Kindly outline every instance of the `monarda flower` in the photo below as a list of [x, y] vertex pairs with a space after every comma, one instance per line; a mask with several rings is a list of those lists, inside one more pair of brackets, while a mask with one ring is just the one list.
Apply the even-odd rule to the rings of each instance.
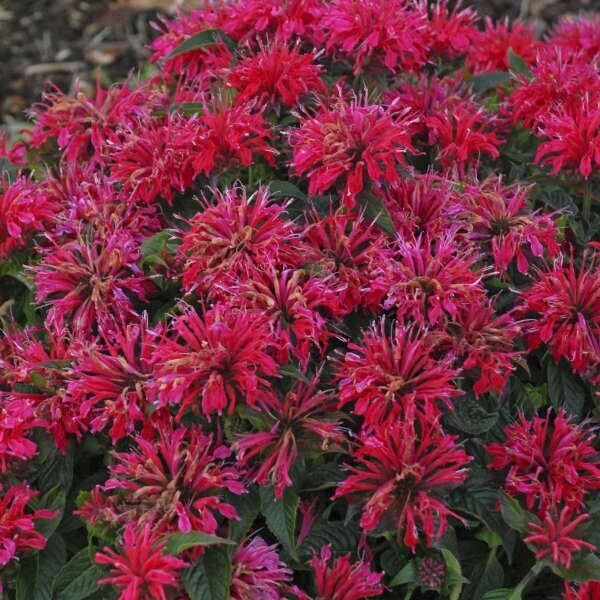
[[31, 268], [36, 289], [35, 302], [49, 306], [48, 322], [62, 328], [65, 322], [70, 321], [78, 332], [92, 333], [100, 323], [114, 323], [116, 319], [127, 319], [135, 316], [134, 299], [147, 300], [147, 294], [156, 288], [136, 263], [140, 258], [140, 247], [125, 230], [117, 230], [107, 237], [82, 232], [78, 239], [59, 245], [53, 244], [46, 248], [41, 262]]
[[217, 304], [211, 308], [202, 310], [200, 314], [191, 308], [185, 308], [183, 314], [174, 319], [171, 326], [173, 336], [165, 339], [156, 348], [157, 365], [155, 371], [154, 386], [157, 396], [156, 402], [159, 407], [173, 405], [178, 408], [177, 420], [188, 410], [208, 416], [215, 410], [220, 416], [224, 412], [231, 414], [240, 400], [253, 406], [262, 390], [268, 390], [270, 386], [266, 378], [276, 376], [279, 366], [269, 352], [276, 345], [269, 322], [268, 317], [257, 311], [233, 308], [227, 305]]
[[577, 537], [574, 531], [582, 522], [590, 517], [586, 512], [575, 517], [569, 507], [563, 507], [559, 514], [552, 512], [547, 512], [541, 524], [533, 522], [528, 523], [529, 535], [523, 541], [534, 547], [536, 559], [540, 560], [548, 557], [554, 565], [563, 566], [567, 569], [571, 567], [572, 555], [585, 549], [595, 551], [596, 546]]
[[353, 206], [355, 196], [365, 188], [366, 180], [370, 180], [375, 185], [382, 182], [393, 183], [399, 179], [398, 165], [406, 165], [405, 152], [414, 150], [411, 144], [413, 118], [405, 112], [393, 119], [389, 110], [379, 105], [368, 104], [366, 100], [353, 99], [349, 102], [340, 95], [329, 106], [321, 105], [315, 115], [301, 117], [299, 128], [292, 131], [290, 139], [293, 151], [291, 165], [297, 175], [307, 175], [309, 182], [309, 194], [321, 194], [336, 184], [345, 194], [345, 204]]
[[583, 64], [593, 64], [600, 55], [600, 16], [596, 13], [590, 12], [584, 15], [562, 17], [556, 23], [548, 39], [547, 44], [560, 49], [566, 56], [575, 56]]
[[563, 599], [566, 600], [600, 600], [600, 580], [596, 581], [591, 581], [579, 584], [574, 588], [566, 579], [565, 581]]
[[456, 444], [457, 437], [443, 433], [436, 414], [415, 410], [415, 406], [408, 406], [398, 418], [381, 427], [362, 430], [358, 445], [352, 454], [354, 465], [347, 467], [351, 473], [339, 486], [333, 498], [348, 496], [365, 500], [360, 521], [361, 528], [367, 533], [378, 528], [403, 533], [404, 544], [414, 552], [421, 536], [425, 537], [427, 548], [439, 540], [446, 530], [449, 516], [459, 517], [438, 497], [443, 488], [463, 483], [467, 476], [466, 466], [472, 458]]
[[253, 539], [245, 541], [236, 549], [232, 561], [232, 573], [229, 600], [285, 600], [287, 591], [291, 582], [292, 572], [281, 560], [275, 545], [269, 545], [260, 537], [254, 537]]
[[52, 219], [58, 206], [46, 192], [31, 179], [21, 174], [10, 184], [4, 176], [0, 180], [0, 260], [6, 260], [13, 250], [25, 247], [34, 235], [45, 230], [47, 225]]
[[474, 37], [466, 59], [466, 67], [475, 74], [491, 71], [509, 71], [508, 54], [509, 48], [529, 65], [533, 64], [536, 59], [536, 53], [540, 43], [536, 41], [534, 29], [517, 21], [509, 25], [507, 18], [504, 22], [495, 23], [489, 18], [485, 18], [485, 29], [477, 33]]
[[336, 417], [337, 400], [331, 392], [320, 391], [316, 389], [316, 380], [310, 384], [298, 383], [281, 398], [275, 394], [264, 395], [258, 403], [262, 411], [256, 416], [267, 422], [268, 429], [254, 433], [240, 434], [233, 446], [237, 453], [238, 462], [242, 466], [254, 465], [253, 459], [258, 459], [247, 477], [261, 485], [271, 483], [275, 485], [275, 497], [279, 499], [283, 496], [284, 489], [292, 484], [290, 470], [299, 454], [327, 450], [330, 444], [343, 444], [345, 437]]
[[179, 577], [179, 571], [190, 565], [184, 561], [174, 556], [165, 555], [164, 551], [167, 541], [159, 537], [153, 530], [150, 521], [141, 527], [132, 522], [128, 524], [124, 531], [121, 548], [117, 551], [107, 547], [101, 552], [97, 552], [95, 556], [95, 562], [101, 565], [107, 565], [111, 567], [110, 576], [100, 580], [98, 584], [109, 584], [121, 589], [119, 600], [145, 600], [149, 598], [157, 600], [168, 600], [166, 588], [177, 588], [182, 586]]
[[461, 215], [468, 229], [467, 238], [475, 242], [480, 249], [493, 257], [495, 267], [499, 273], [505, 273], [515, 258], [518, 271], [522, 274], [527, 274], [530, 262], [545, 255], [551, 258], [557, 254], [560, 248], [557, 241], [558, 230], [550, 216], [530, 211], [527, 201], [528, 188], [522, 188], [515, 186], [503, 186], [500, 179], [484, 181], [480, 186], [467, 186], [463, 202], [464, 210]]
[[541, 516], [553, 507], [562, 504], [571, 509], [578, 510], [583, 506], [584, 497], [589, 491], [600, 489], [600, 460], [593, 445], [595, 434], [587, 425], [575, 425], [562, 409], [553, 420], [549, 412], [544, 418], [538, 417], [528, 421], [522, 413], [518, 422], [505, 427], [506, 443], [493, 443], [486, 447], [493, 459], [489, 467], [499, 470], [508, 468], [505, 483], [506, 492], [513, 496], [520, 494], [524, 495], [527, 509], [536, 507]]
[[298, 250], [299, 235], [291, 221], [286, 216], [285, 208], [275, 203], [266, 188], [261, 188], [248, 198], [245, 187], [239, 186], [223, 192], [214, 191], [216, 204], [205, 198], [201, 210], [188, 221], [189, 228], [181, 235], [182, 243], [178, 252], [183, 262], [183, 287], [185, 291], [201, 290], [217, 298], [221, 292], [219, 285], [233, 278], [243, 283], [253, 278], [258, 272], [267, 270], [273, 266], [300, 266], [302, 259]]
[[43, 509], [32, 511], [26, 511], [29, 502], [36, 497], [39, 493], [30, 489], [27, 484], [23, 483], [3, 489], [0, 485], [0, 566], [4, 567], [27, 552], [34, 550], [43, 550], [46, 545], [46, 538], [34, 528], [40, 519], [46, 520], [56, 518], [60, 512]]
[[269, 44], [259, 45], [259, 50], [243, 57], [236, 66], [232, 68], [226, 79], [228, 85], [238, 90], [235, 100], [236, 103], [244, 103], [253, 100], [259, 103], [278, 110], [280, 106], [293, 107], [301, 97], [318, 93], [324, 93], [328, 90], [320, 77], [323, 68], [314, 63], [314, 55], [300, 53], [297, 45], [292, 47], [276, 41]]
[[551, 269], [539, 273], [531, 287], [523, 292], [518, 310], [518, 315], [532, 317], [523, 323], [524, 332], [530, 348], [535, 349], [542, 343], [547, 344], [556, 363], [562, 358], [567, 360], [575, 373], [584, 374], [600, 363], [600, 255], [592, 256], [587, 255], [582, 258], [581, 266], [577, 268], [572, 260], [565, 266], [563, 260], [557, 260]]
[[[330, 546], [323, 546], [320, 551], [319, 555], [314, 555], [309, 562], [313, 570], [317, 598], [325, 600], [362, 600], [366, 598], [379, 597], [385, 592], [386, 588], [381, 582], [384, 574], [372, 571], [368, 563], [362, 560], [352, 563], [348, 554], [334, 558]], [[309, 596], [301, 592], [297, 595], [302, 600], [310, 600]]]
[[435, 339], [428, 333], [416, 328], [396, 324], [390, 327], [383, 321], [364, 333], [361, 345], [349, 343], [347, 352], [338, 363], [336, 377], [339, 387], [339, 401], [340, 407], [352, 402], [352, 412], [364, 417], [367, 425], [376, 426], [384, 422], [392, 423], [405, 408], [414, 404], [429, 414], [437, 414], [439, 410], [435, 401], [440, 400], [451, 407], [451, 398], [459, 394], [453, 382], [459, 371], [452, 369], [448, 360], [434, 357]]
[[410, 3], [404, 0], [333, 0], [323, 9], [319, 24], [322, 41], [328, 54], [349, 62], [355, 75], [364, 70], [372, 70], [379, 71], [385, 68], [392, 72], [405, 71], [418, 71], [427, 61], [427, 16], [425, 12], [412, 8]]
[[238, 519], [234, 507], [223, 500], [223, 494], [225, 490], [237, 495], [245, 493], [238, 469], [224, 464], [231, 451], [198, 428], [174, 427], [167, 421], [158, 426], [159, 432], [154, 439], [145, 439], [140, 436], [135, 437], [132, 449], [127, 452], [114, 452], [114, 463], [109, 468], [109, 478], [101, 488], [105, 495], [113, 499], [106, 504], [110, 509], [105, 515], [102, 510], [95, 514], [92, 497], [81, 509], [81, 515], [95, 515], [95, 519], [105, 520], [111, 525], [110, 517], [116, 514], [119, 524], [125, 525], [131, 522], [150, 523], [154, 531], [164, 533], [198, 531], [215, 534], [218, 526], [217, 515], [230, 519]]
[[460, 2], [456, 3], [453, 8], [449, 11], [448, 0], [438, 0], [430, 7], [429, 25], [427, 29], [429, 53], [450, 60], [454, 59], [466, 53], [479, 33], [475, 26], [478, 16], [476, 12], [469, 7], [460, 10]]

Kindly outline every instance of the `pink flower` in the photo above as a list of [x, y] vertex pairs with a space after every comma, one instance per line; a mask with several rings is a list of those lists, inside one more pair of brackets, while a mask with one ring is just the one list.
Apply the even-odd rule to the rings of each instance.
[[199, 313], [190, 308], [185, 308], [183, 314], [173, 319], [172, 328], [175, 337], [164, 339], [157, 348], [155, 355], [157, 363], [154, 380], [158, 406], [174, 405], [178, 408], [177, 419], [181, 418], [187, 410], [207, 416], [215, 410], [220, 416], [224, 410], [230, 415], [239, 401], [243, 400], [252, 406], [256, 403], [262, 390], [269, 390], [270, 385], [266, 378], [277, 376], [278, 364], [268, 351], [276, 346], [267, 317], [258, 311], [236, 309], [224, 304], [217, 304]]
[[283, 600], [288, 597], [285, 594], [291, 581], [292, 571], [281, 560], [274, 545], [269, 546], [261, 537], [255, 537], [249, 541], [245, 541], [237, 548], [233, 558], [233, 568], [230, 591], [230, 600]]
[[600, 600], [600, 581], [591, 581], [577, 585], [576, 590], [571, 586], [567, 580], [564, 581], [564, 589], [563, 600]]
[[487, 445], [487, 450], [493, 458], [490, 468], [495, 469], [508, 469], [505, 486], [507, 492], [511, 495], [524, 494], [528, 510], [536, 506], [541, 517], [558, 504], [564, 504], [568, 509], [581, 510], [586, 492], [600, 489], [600, 461], [592, 443], [596, 433], [585, 425], [575, 425], [562, 409], [552, 421], [550, 413], [544, 418], [536, 417], [528, 421], [522, 413], [519, 421], [505, 428], [506, 442]]
[[431, 7], [430, 11], [428, 33], [430, 38], [429, 45], [429, 52], [448, 60], [456, 58], [464, 54], [469, 50], [474, 39], [478, 34], [475, 24], [478, 18], [477, 13], [470, 7], [460, 9], [460, 1], [455, 4], [451, 11], [448, 7], [448, 0], [437, 0]]
[[571, 508], [565, 507], [558, 514], [547, 512], [541, 524], [532, 522], [528, 523], [530, 535], [523, 540], [532, 545], [536, 551], [536, 559], [540, 560], [548, 556], [555, 565], [561, 565], [569, 569], [572, 561], [572, 554], [577, 553], [584, 549], [595, 551], [596, 547], [592, 544], [572, 535], [577, 526], [590, 517], [588, 513], [580, 514], [574, 519]]
[[600, 17], [598, 13], [590, 12], [584, 15], [570, 16], [561, 17], [554, 27], [547, 43], [560, 49], [566, 55], [575, 56], [583, 64], [593, 64], [594, 60], [600, 56]]
[[14, 560], [31, 550], [43, 550], [46, 545], [46, 539], [42, 534], [35, 530], [36, 521], [40, 519], [55, 519], [59, 514], [58, 510], [54, 512], [47, 509], [40, 509], [32, 512], [26, 511], [28, 503], [38, 495], [38, 491], [32, 491], [27, 484], [23, 483], [6, 488], [0, 499], [0, 566], [4, 567]]
[[259, 458], [248, 477], [262, 486], [272, 482], [275, 486], [275, 497], [280, 499], [283, 495], [284, 489], [292, 484], [290, 470], [298, 456], [317, 451], [326, 451], [330, 444], [342, 444], [346, 439], [335, 415], [337, 401], [330, 392], [317, 391], [316, 380], [308, 384], [299, 382], [281, 398], [274, 394], [264, 395], [259, 404], [262, 410], [259, 416], [268, 423], [269, 430], [254, 433], [240, 434], [233, 446], [237, 453], [238, 463], [242, 466], [252, 465], [252, 459]]
[[352, 563], [350, 561], [350, 554], [343, 555], [332, 560], [331, 546], [323, 546], [319, 556], [315, 555], [309, 562], [314, 572], [317, 597], [324, 600], [361, 600], [365, 598], [378, 597], [385, 592], [386, 588], [381, 582], [384, 574], [371, 571], [368, 563], [362, 560]]
[[167, 600], [166, 588], [175, 588], [180, 587], [179, 572], [182, 568], [189, 566], [186, 562], [174, 556], [164, 556], [163, 551], [167, 540], [161, 540], [152, 530], [152, 524], [148, 523], [140, 529], [136, 523], [130, 523], [124, 531], [121, 551], [117, 552], [110, 548], [105, 547], [104, 551], [96, 553], [95, 560], [98, 564], [111, 566], [110, 576], [101, 580], [97, 583], [114, 585], [122, 590], [119, 596], [119, 600], [144, 600], [148, 598], [159, 600]]
[[313, 55], [300, 53], [297, 45], [292, 47], [276, 41], [269, 44], [260, 44], [258, 51], [243, 57], [227, 76], [227, 85], [237, 89], [235, 103], [243, 103], [253, 100], [278, 110], [280, 105], [291, 107], [295, 105], [301, 97], [327, 91], [325, 85], [319, 75], [322, 71], [322, 67], [315, 65]]
[[339, 93], [330, 106], [322, 105], [313, 117], [302, 116], [299, 128], [291, 132], [291, 142], [293, 153], [291, 164], [297, 175], [306, 175], [309, 180], [309, 194], [321, 194], [336, 184], [341, 187], [346, 198], [345, 204], [354, 205], [353, 197], [365, 188], [365, 179], [370, 180], [375, 184], [382, 181], [392, 183], [400, 179], [396, 166], [406, 164], [404, 155], [407, 150], [414, 150], [411, 144], [411, 130], [413, 119], [405, 113], [394, 119], [389, 111], [378, 105], [368, 104], [366, 98], [362, 100], [354, 99], [349, 103]]
[[531, 349], [537, 348], [542, 342], [547, 344], [555, 361], [565, 358], [571, 365], [574, 372], [582, 374], [600, 364], [600, 281], [599, 256], [585, 255], [578, 269], [572, 260], [565, 266], [563, 260], [557, 260], [551, 269], [539, 273], [532, 286], [522, 294], [521, 306], [517, 308], [519, 315], [532, 317], [523, 324], [526, 338]]
[[456, 444], [457, 436], [445, 434], [441, 428], [438, 417], [431, 410], [424, 413], [409, 404], [400, 417], [372, 430], [363, 430], [359, 438], [359, 446], [352, 452], [356, 466], [348, 467], [352, 474], [339, 485], [334, 497], [357, 496], [366, 498], [359, 524], [366, 533], [379, 527], [388, 530], [404, 531], [404, 542], [414, 553], [421, 533], [424, 535], [428, 548], [446, 532], [448, 516], [456, 516], [439, 497], [441, 489], [461, 483], [467, 478], [466, 466], [472, 458]]
[[362, 345], [348, 343], [348, 351], [338, 365], [336, 378], [339, 382], [340, 407], [352, 401], [352, 412], [364, 417], [367, 425], [376, 426], [384, 422], [392, 423], [405, 408], [414, 404], [430, 413], [438, 413], [436, 400], [440, 400], [451, 406], [451, 398], [459, 394], [452, 380], [459, 372], [452, 369], [447, 359], [434, 358], [435, 340], [431, 335], [416, 328], [396, 324], [388, 328], [382, 319], [379, 324], [364, 333]]

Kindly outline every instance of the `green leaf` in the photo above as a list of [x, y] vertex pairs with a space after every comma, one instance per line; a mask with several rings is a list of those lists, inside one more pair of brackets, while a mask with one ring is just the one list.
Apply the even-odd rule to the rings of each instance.
[[260, 513], [260, 498], [256, 488], [251, 488], [247, 494], [233, 496], [230, 502], [234, 507], [240, 519], [239, 521], [232, 519], [229, 522], [229, 537], [234, 540], [239, 541], [248, 531]]
[[381, 229], [395, 238], [397, 231], [390, 216], [381, 199], [371, 193], [367, 192], [363, 200], [359, 200], [364, 210], [365, 216], [370, 219]]
[[480, 574], [477, 581], [472, 597], [473, 600], [480, 600], [490, 591], [496, 589], [504, 584], [504, 571], [496, 556], [495, 550], [492, 550], [486, 561], [481, 567]]
[[53, 535], [47, 542], [46, 547], [36, 555], [23, 559], [20, 563], [16, 594], [17, 600], [52, 600], [52, 582], [56, 574], [63, 566], [66, 561], [66, 548], [61, 536]]
[[393, 577], [393, 578], [390, 582], [389, 586], [394, 587], [402, 585], [411, 584], [416, 583], [418, 575], [416, 564], [413, 558]]
[[293, 363], [288, 363], [280, 367], [278, 371], [280, 375], [302, 381], [304, 383], [309, 384], [310, 382], [307, 376], [300, 371]]
[[600, 558], [593, 554], [588, 554], [580, 558], [573, 560], [569, 569], [558, 565], [553, 565], [552, 568], [555, 574], [571, 582], [582, 583], [600, 578]]
[[294, 560], [298, 560], [295, 542], [295, 532], [297, 512], [299, 503], [299, 497], [296, 492], [289, 488], [285, 489], [283, 496], [280, 500], [275, 499], [273, 486], [260, 488], [261, 512], [265, 517], [268, 528], [275, 536], [287, 552]]
[[512, 48], [508, 48], [508, 58], [509, 68], [511, 72], [517, 75], [521, 75], [526, 77], [530, 79], [534, 76], [524, 59], [514, 52]]
[[571, 215], [576, 215], [580, 212], [572, 197], [562, 188], [558, 187], [544, 186], [538, 196], [539, 200], [547, 206]]
[[448, 594], [449, 600], [459, 600], [463, 586], [463, 585], [469, 581], [463, 577], [460, 563], [451, 551], [445, 548], [441, 548], [440, 551], [444, 558], [446, 566], [446, 575], [444, 583], [444, 588]]
[[470, 82], [474, 93], [481, 94], [506, 83], [512, 79], [510, 73], [503, 71], [493, 71], [474, 76], [470, 80]]
[[517, 588], [514, 589], [510, 588], [497, 588], [499, 589], [492, 590], [488, 592], [483, 596], [482, 600], [521, 600], [521, 591]]
[[306, 201], [307, 195], [291, 182], [282, 180], [274, 180], [269, 182], [268, 186], [272, 197], [276, 199], [285, 198], [293, 198]]
[[186, 591], [192, 600], [229, 600], [230, 594], [232, 567], [230, 555], [226, 548], [218, 546], [214, 546], [206, 549], [205, 553], [200, 557], [196, 563], [182, 573], [182, 580]]
[[166, 57], [166, 60], [170, 60], [182, 54], [217, 44], [219, 42], [223, 42], [231, 52], [235, 51], [237, 44], [235, 40], [219, 29], [209, 29], [199, 32], [186, 39]]
[[146, 239], [141, 246], [141, 264], [151, 265], [158, 264], [164, 266], [168, 266], [164, 259], [164, 254], [173, 255], [176, 251], [179, 245], [179, 241], [174, 236], [172, 231], [164, 229]]
[[66, 493], [63, 486], [59, 484], [55, 486], [43, 495], [31, 500], [30, 504], [35, 510], [46, 509], [53, 511], [58, 511], [58, 515], [53, 519], [42, 519], [36, 522], [36, 530], [41, 533], [44, 537], [49, 538], [55, 531], [60, 524], [66, 503]]
[[235, 541], [197, 531], [182, 533], [174, 533], [168, 536], [168, 540], [164, 552], [169, 555], [177, 555], [190, 548], [198, 546], [205, 546], [217, 544], [236, 545]]
[[580, 417], [582, 416], [585, 400], [585, 391], [583, 387], [572, 373], [567, 363], [562, 359], [557, 365], [550, 357], [546, 364], [546, 370], [548, 382], [548, 394], [552, 405], [556, 411], [562, 408], [566, 409], [568, 414], [573, 416]]
[[518, 500], [509, 496], [503, 492], [500, 492], [500, 497], [501, 513], [504, 520], [511, 528], [522, 533], [526, 532], [528, 529], [528, 523], [532, 520], [533, 516], [528, 513], [521, 506]]
[[73, 557], [58, 573], [53, 583], [54, 595], [54, 600], [83, 600], [94, 594], [100, 587], [97, 582], [102, 576], [102, 572], [98, 566], [91, 562], [90, 549], [86, 547], [73, 556]]
[[310, 558], [314, 553], [318, 553], [322, 547], [331, 544], [332, 548], [336, 553], [343, 554], [355, 552], [359, 545], [360, 535], [358, 528], [355, 524], [347, 524], [343, 521], [330, 521], [317, 524], [310, 531], [302, 543], [299, 549], [300, 556]]
[[466, 396], [456, 401], [456, 413], [453, 420], [455, 425], [462, 431], [471, 435], [479, 435], [488, 431], [494, 426], [498, 419], [498, 413], [488, 413], [480, 403], [470, 396]]

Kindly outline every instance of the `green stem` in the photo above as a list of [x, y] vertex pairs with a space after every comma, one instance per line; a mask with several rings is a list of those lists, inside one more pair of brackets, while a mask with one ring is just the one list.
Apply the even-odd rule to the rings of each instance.
[[506, 600], [520, 600], [525, 589], [539, 574], [546, 566], [544, 563], [535, 563], [528, 573], [525, 575], [521, 581], [513, 591], [511, 595]]

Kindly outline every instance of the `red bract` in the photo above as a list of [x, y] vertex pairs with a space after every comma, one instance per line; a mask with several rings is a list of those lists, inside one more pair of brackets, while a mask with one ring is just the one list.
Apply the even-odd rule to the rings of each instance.
[[367, 104], [367, 100], [354, 99], [349, 102], [340, 95], [329, 106], [321, 105], [313, 117], [305, 116], [301, 118], [300, 126], [290, 134], [293, 153], [291, 165], [298, 175], [306, 175], [309, 180], [309, 194], [320, 194], [337, 184], [343, 191], [346, 205], [353, 206], [354, 196], [364, 189], [366, 177], [374, 186], [383, 181], [393, 183], [399, 179], [397, 165], [406, 165], [405, 152], [412, 149], [411, 138], [413, 118], [405, 113], [393, 119], [389, 111], [378, 105]]
[[539, 42], [535, 41], [535, 34], [532, 28], [516, 21], [510, 25], [507, 21], [495, 23], [489, 18], [485, 18], [485, 30], [475, 35], [466, 60], [467, 67], [474, 73], [481, 73], [489, 71], [509, 71], [508, 52], [509, 48], [528, 64], [534, 63]]
[[227, 84], [237, 89], [235, 103], [243, 103], [255, 99], [258, 103], [278, 110], [280, 105], [291, 107], [295, 105], [301, 97], [327, 91], [325, 86], [319, 75], [323, 69], [313, 63], [314, 55], [300, 53], [298, 46], [292, 47], [277, 41], [269, 44], [261, 44], [257, 52], [243, 57], [227, 76]]
[[[319, 555], [314, 555], [309, 562], [314, 572], [317, 597], [324, 600], [361, 600], [365, 598], [377, 597], [384, 593], [386, 589], [381, 582], [384, 574], [371, 571], [369, 564], [362, 560], [352, 563], [350, 559], [350, 554], [343, 555], [332, 560], [331, 546], [323, 546]], [[308, 600], [308, 596], [300, 595], [301, 600]]]
[[236, 510], [222, 499], [223, 490], [227, 490], [235, 494], [245, 493], [238, 469], [224, 464], [231, 451], [198, 428], [173, 427], [168, 421], [160, 426], [156, 439], [134, 438], [135, 444], [131, 451], [114, 453], [115, 462], [109, 467], [110, 476], [101, 489], [112, 499], [108, 504], [110, 510], [98, 514], [94, 509], [94, 504], [88, 501], [78, 512], [93, 522], [103, 520], [114, 527], [113, 514], [117, 518], [118, 524], [125, 525], [131, 522], [150, 524], [155, 532], [165, 533], [198, 531], [214, 534], [217, 529], [217, 513], [229, 519], [237, 519]]
[[393, 72], [403, 70], [416, 71], [424, 65], [427, 59], [427, 16], [424, 11], [416, 10], [405, 0], [332, 0], [323, 10], [319, 26], [320, 38], [328, 53], [337, 58], [348, 60], [355, 75], [363, 70], [380, 70], [385, 67]]
[[251, 405], [255, 404], [262, 390], [271, 388], [266, 378], [277, 375], [278, 364], [269, 353], [269, 349], [276, 347], [267, 317], [256, 311], [237, 309], [219, 303], [210, 309], [205, 309], [200, 313], [186, 307], [183, 314], [175, 318], [172, 324], [173, 337], [163, 340], [156, 350], [155, 357], [157, 364], [154, 383], [158, 406], [174, 405], [178, 408], [177, 419], [181, 418], [187, 411], [208, 416], [215, 410], [220, 415], [225, 411], [231, 415], [238, 401], [244, 401]]
[[575, 56], [583, 63], [588, 64], [592, 63], [600, 57], [600, 15], [591, 12], [585, 15], [563, 17], [559, 19], [552, 32], [548, 40], [548, 43], [558, 48], [563, 52], [565, 56]]
[[531, 316], [530, 320], [524, 322], [524, 329], [530, 349], [536, 349], [542, 342], [547, 344], [556, 362], [563, 358], [569, 362], [574, 372], [582, 374], [600, 364], [600, 269], [598, 268], [600, 256], [583, 256], [581, 266], [577, 269], [572, 259], [565, 267], [564, 260], [557, 260], [549, 271], [539, 272], [532, 286], [523, 293], [519, 313], [524, 316]]
[[36, 286], [36, 302], [49, 305], [48, 322], [62, 328], [68, 319], [76, 330], [88, 334], [104, 324], [135, 316], [134, 298], [145, 300], [154, 286], [137, 265], [140, 255], [139, 245], [133, 240], [128, 232], [116, 230], [107, 239], [85, 233], [61, 246], [52, 244], [45, 252], [42, 261], [31, 268]]
[[471, 8], [460, 9], [460, 0], [450, 11], [448, 7], [448, 0], [438, 0], [431, 8], [430, 21], [427, 33], [430, 38], [429, 43], [429, 52], [442, 58], [451, 60], [464, 54], [470, 49], [473, 39], [477, 37], [478, 32], [475, 25], [479, 15]]
[[119, 552], [109, 548], [105, 547], [103, 552], [96, 553], [95, 560], [98, 564], [111, 566], [110, 576], [100, 580], [99, 584], [110, 584], [122, 589], [118, 600], [143, 600], [150, 598], [157, 600], [167, 600], [166, 588], [180, 587], [179, 572], [182, 568], [189, 566], [186, 562], [174, 556], [165, 556], [163, 552], [167, 541], [160, 538], [152, 530], [152, 524], [148, 523], [141, 528], [135, 523], [130, 523], [124, 531], [122, 545]]
[[281, 398], [274, 394], [264, 396], [259, 403], [265, 415], [258, 415], [269, 429], [256, 433], [240, 434], [234, 445], [239, 463], [243, 466], [252, 465], [254, 457], [260, 457], [249, 475], [250, 480], [263, 485], [270, 483], [275, 484], [275, 497], [279, 499], [283, 496], [284, 489], [292, 484], [290, 469], [298, 456], [317, 451], [326, 451], [332, 443], [338, 445], [344, 442], [345, 436], [340, 426], [336, 414], [337, 402], [331, 393], [316, 390], [317, 380], [310, 384], [298, 383]]
[[431, 335], [418, 329], [397, 324], [389, 326], [383, 321], [364, 333], [362, 345], [348, 343], [348, 351], [338, 365], [336, 378], [339, 382], [340, 407], [351, 402], [353, 412], [364, 417], [367, 425], [378, 426], [384, 422], [392, 423], [405, 408], [415, 404], [429, 415], [438, 414], [436, 399], [451, 407], [451, 398], [459, 394], [452, 381], [459, 372], [452, 369], [447, 359], [434, 358], [435, 340]]
[[494, 459], [489, 466], [494, 469], [508, 469], [505, 486], [510, 495], [524, 494], [528, 509], [536, 507], [542, 517], [560, 503], [573, 510], [582, 509], [585, 495], [590, 491], [600, 489], [600, 460], [592, 444], [596, 433], [585, 425], [575, 425], [562, 409], [553, 420], [548, 413], [545, 418], [538, 417], [528, 420], [521, 413], [519, 421], [504, 428], [507, 442], [502, 444], [494, 443], [487, 446], [487, 450]]
[[352, 454], [356, 466], [348, 467], [352, 474], [339, 485], [334, 497], [347, 496], [365, 498], [360, 524], [365, 533], [377, 529], [404, 531], [403, 543], [415, 552], [420, 536], [424, 534], [427, 547], [439, 540], [446, 530], [448, 517], [457, 516], [438, 496], [442, 488], [462, 483], [467, 477], [466, 466], [472, 458], [456, 444], [457, 437], [443, 433], [435, 412], [415, 410], [415, 406], [408, 406], [397, 419], [373, 430], [363, 430], [359, 438], [359, 444]]
[[274, 545], [269, 546], [261, 537], [256, 537], [251, 540], [244, 542], [237, 548], [232, 560], [232, 573], [229, 600], [285, 600], [285, 593], [291, 580], [292, 572], [281, 560]]
[[556, 240], [558, 231], [550, 215], [543, 215], [529, 209], [527, 201], [528, 188], [521, 188], [517, 186], [503, 186], [501, 179], [485, 180], [480, 186], [467, 186], [463, 202], [464, 210], [463, 217], [469, 230], [467, 237], [477, 243], [480, 248], [493, 257], [494, 264], [499, 273], [505, 273], [515, 258], [518, 271], [523, 274], [527, 274], [530, 262], [545, 255], [551, 258], [556, 255], [560, 248]]
[[239, 186], [221, 193], [215, 190], [217, 204], [212, 206], [208, 196], [200, 206], [201, 210], [188, 221], [189, 229], [182, 234], [182, 244], [178, 250], [183, 262], [183, 288], [188, 291], [201, 290], [216, 298], [223, 294], [218, 286], [233, 279], [245, 282], [253, 278], [258, 272], [267, 270], [274, 265], [300, 266], [302, 259], [298, 252], [298, 236], [292, 223], [286, 217], [285, 208], [275, 203], [266, 188], [261, 188], [248, 198], [245, 187]]
[[13, 250], [25, 247], [34, 234], [43, 231], [57, 209], [57, 205], [47, 193], [30, 179], [21, 174], [10, 184], [5, 177], [0, 178], [0, 259], [6, 260]]
[[449, 319], [454, 319], [460, 309], [484, 301], [485, 295], [482, 283], [483, 273], [474, 269], [479, 257], [469, 250], [464, 251], [451, 230], [443, 235], [435, 236], [421, 236], [414, 240], [399, 240], [397, 246], [397, 260], [387, 265], [386, 279], [389, 286], [389, 291], [383, 303], [384, 308], [395, 310], [398, 320], [407, 318], [426, 325], [441, 326]]
[[523, 540], [535, 548], [537, 560], [547, 557], [556, 565], [560, 565], [570, 569], [573, 555], [585, 549], [593, 551], [597, 550], [595, 546], [575, 536], [574, 529], [590, 516], [586, 513], [575, 516], [570, 508], [564, 507], [559, 514], [547, 512], [541, 524], [532, 522], [528, 523], [530, 535]]
[[56, 518], [60, 512], [41, 509], [30, 512], [26, 510], [27, 504], [38, 495], [37, 491], [31, 490], [27, 484], [21, 483], [4, 489], [0, 498], [0, 566], [5, 566], [29, 551], [45, 549], [46, 539], [42, 534], [35, 530], [36, 521]]

